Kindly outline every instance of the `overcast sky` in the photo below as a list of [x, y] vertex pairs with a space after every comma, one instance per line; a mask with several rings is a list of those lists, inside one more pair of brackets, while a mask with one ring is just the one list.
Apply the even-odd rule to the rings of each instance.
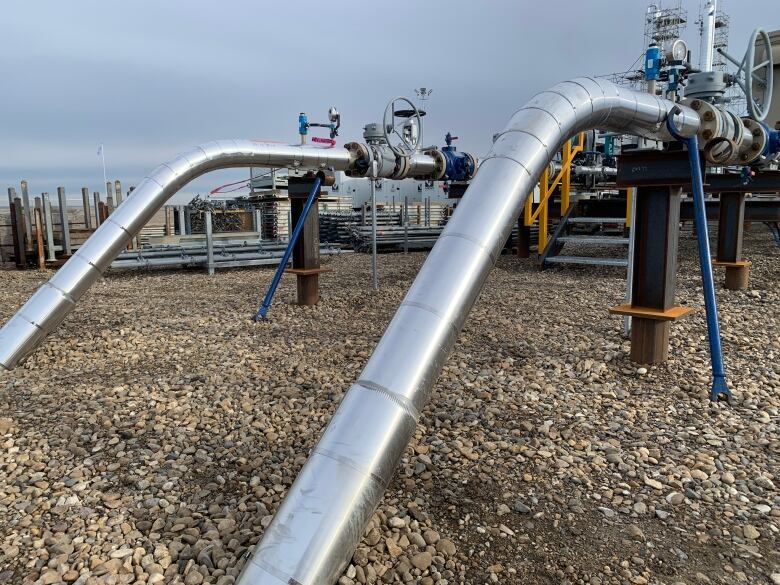
[[[251, 138], [297, 141], [297, 113], [307, 111], [311, 121], [325, 121], [328, 107], [337, 105], [344, 119], [339, 143], [361, 138], [363, 124], [379, 119], [390, 96], [414, 96], [414, 87], [433, 87], [425, 123], [426, 143], [441, 143], [448, 129], [460, 137], [459, 148], [482, 154], [489, 148], [490, 138], [529, 97], [557, 82], [574, 76], [603, 74], [628, 69], [642, 51], [645, 0], [438, 0], [349, 1], [151, 0], [56, 0], [1, 0], [0, 57], [3, 87], [0, 93], [0, 186], [4, 190], [28, 178], [34, 195], [64, 185], [74, 196], [83, 185], [102, 190], [102, 171], [97, 149], [104, 142], [109, 179], [121, 179], [125, 185], [136, 184], [155, 166], [194, 144], [221, 138]], [[760, 25], [769, 30], [780, 29], [780, 0], [731, 0], [724, 6], [731, 17], [731, 52], [742, 55], [752, 28]], [[187, 187], [187, 196], [247, 174], [236, 170], [209, 175]], [[699, 0], [683, 0], [690, 20], [685, 37], [696, 53]]]

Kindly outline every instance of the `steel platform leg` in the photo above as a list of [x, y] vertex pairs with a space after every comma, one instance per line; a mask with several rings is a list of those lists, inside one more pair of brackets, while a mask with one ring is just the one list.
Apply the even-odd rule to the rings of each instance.
[[725, 267], [725, 288], [731, 290], [743, 290], [747, 288], [749, 283], [750, 262], [742, 259], [742, 249], [744, 226], [745, 193], [726, 192], [720, 194], [718, 234], [716, 259], [712, 264]]
[[631, 289], [631, 303], [612, 308], [611, 312], [632, 317], [631, 336], [631, 360], [644, 365], [667, 361], [671, 322], [687, 314], [691, 310], [675, 305], [675, 299], [681, 188], [664, 186], [647, 186], [637, 188], [635, 215], [632, 227], [634, 231], [633, 268], [633, 279]]
[[521, 258], [530, 258], [530, 227], [525, 225], [524, 218], [522, 213], [518, 221], [518, 237], [516, 249], [517, 251], [517, 256]]
[[[318, 199], [320, 195], [319, 188], [316, 197], [306, 218], [300, 235], [293, 248], [292, 257], [292, 269], [288, 272], [295, 273], [297, 281], [297, 304], [303, 306], [317, 305], [320, 297], [319, 290], [319, 275], [321, 271], [319, 251], [320, 245]], [[306, 198], [311, 188], [313, 180], [300, 183], [300, 189], [294, 188], [290, 190], [291, 215], [292, 224], [296, 225], [304, 210], [306, 203]], [[299, 189], [304, 196], [297, 195]]]

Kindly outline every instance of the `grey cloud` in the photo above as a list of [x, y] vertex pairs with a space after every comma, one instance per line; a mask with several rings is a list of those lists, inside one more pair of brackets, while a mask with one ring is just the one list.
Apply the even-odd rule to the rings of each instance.
[[[242, 137], [296, 141], [297, 113], [306, 110], [312, 119], [323, 118], [329, 105], [337, 105], [344, 115], [342, 139], [360, 138], [363, 125], [380, 117], [387, 99], [398, 94], [410, 95], [420, 84], [434, 88], [425, 128], [426, 142], [440, 142], [448, 129], [461, 136], [459, 148], [482, 154], [513, 111], [532, 95], [558, 81], [578, 75], [609, 73], [627, 68], [643, 50], [642, 28], [645, 2], [639, 0], [449, 1], [400, 0], [392, 3], [312, 0], [296, 2], [141, 0], [123, 2], [4, 0], [0, 12], [5, 26], [0, 41], [0, 63], [5, 87], [0, 94], [0, 187], [16, 185], [21, 178], [29, 178], [33, 192], [52, 191], [62, 182], [74, 194], [83, 184], [97, 190], [103, 179], [96, 145], [105, 142], [109, 177], [136, 184], [154, 166], [193, 144], [219, 138]], [[732, 47], [740, 54], [754, 25], [780, 29], [780, 11], [775, 0], [747, 0], [726, 4], [732, 18]], [[240, 170], [201, 179], [188, 187], [186, 195], [244, 175]], [[685, 0], [690, 20], [686, 36], [692, 48], [698, 46], [695, 21], [699, 2]]]

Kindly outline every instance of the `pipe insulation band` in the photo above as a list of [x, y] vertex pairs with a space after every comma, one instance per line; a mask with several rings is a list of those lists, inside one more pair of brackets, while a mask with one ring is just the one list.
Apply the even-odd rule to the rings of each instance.
[[[305, 466], [289, 491], [238, 581], [238, 585], [333, 585], [347, 565], [384, 492], [381, 484], [388, 482], [415, 430], [416, 421], [471, 309], [534, 185], [554, 154], [567, 139], [581, 131], [596, 128], [666, 140], [672, 139], [664, 123], [674, 103], [651, 95], [621, 88], [607, 81], [584, 78], [566, 82], [538, 95], [513, 115], [507, 128], [500, 134], [435, 245], [356, 383], [348, 392]], [[674, 119], [685, 136], [695, 135], [700, 124], [697, 113], [684, 107]]]

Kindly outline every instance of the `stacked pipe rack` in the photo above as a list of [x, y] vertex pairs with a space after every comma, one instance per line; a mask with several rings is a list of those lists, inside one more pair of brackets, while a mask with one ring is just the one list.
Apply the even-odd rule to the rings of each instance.
[[[123, 200], [121, 181], [106, 182], [106, 197], [104, 202], [99, 192], [93, 192], [91, 198], [88, 187], [81, 188], [82, 202], [81, 209], [69, 205], [65, 187], [57, 187], [57, 206], [53, 207], [50, 195], [44, 192], [38, 197], [30, 198], [28, 182], [23, 180], [19, 195], [14, 187], [8, 188], [9, 213], [12, 244], [12, 257], [17, 269], [25, 269], [33, 265], [41, 269], [57, 267], [63, 264], [83, 242], [91, 236]], [[128, 246], [135, 245], [134, 239]], [[126, 195], [132, 193], [132, 186]]]

